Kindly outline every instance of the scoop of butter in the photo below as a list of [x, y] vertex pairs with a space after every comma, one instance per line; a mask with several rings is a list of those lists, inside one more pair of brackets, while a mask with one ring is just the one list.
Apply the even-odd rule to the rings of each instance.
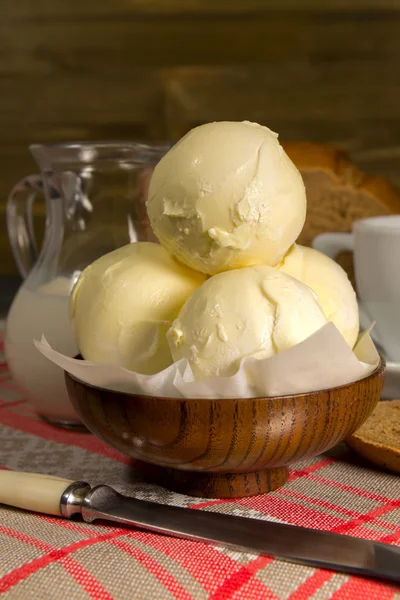
[[165, 335], [173, 320], [188, 297], [205, 279], [204, 275], [196, 272], [179, 263], [164, 250], [160, 245], [148, 242], [136, 242], [128, 245], [101, 257], [83, 271], [72, 292], [71, 299], [71, 317], [79, 349], [84, 358], [94, 362], [118, 365], [143, 374], [155, 374], [173, 363]]
[[258, 264], [276, 265], [298, 237], [305, 221], [306, 207], [305, 188], [300, 174], [279, 143], [277, 134], [266, 127], [251, 122], [215, 122], [197, 127], [184, 136], [158, 163], [151, 178], [147, 207], [153, 230], [162, 244], [182, 262], [204, 273], [213, 274], [240, 267]]
[[201, 285], [186, 302], [167, 334], [168, 341], [174, 361], [187, 358], [197, 379], [216, 376], [229, 376], [235, 373], [243, 357], [253, 357], [259, 359], [270, 357], [303, 341], [326, 324], [327, 320], [314, 292], [299, 281], [273, 268], [266, 266], [253, 266], [219, 274], [211, 278]]
[[359, 334], [359, 311], [355, 292], [345, 271], [333, 260], [315, 249], [294, 244], [279, 267], [279, 270], [299, 280], [311, 288], [317, 295], [325, 315], [329, 321], [333, 322], [352, 349]]

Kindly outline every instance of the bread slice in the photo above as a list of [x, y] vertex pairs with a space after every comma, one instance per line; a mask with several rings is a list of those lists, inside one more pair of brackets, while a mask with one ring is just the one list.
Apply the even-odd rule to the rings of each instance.
[[380, 401], [372, 414], [360, 428], [346, 440], [349, 446], [353, 448], [357, 453], [376, 465], [383, 468], [400, 473], [400, 400]]
[[[304, 228], [297, 242], [303, 245], [311, 246], [311, 242], [316, 235], [326, 232], [350, 232], [355, 220], [368, 217], [400, 213], [400, 192], [384, 178], [366, 175], [353, 164], [345, 153], [331, 146], [304, 142], [283, 142], [283, 147], [302, 174], [307, 194], [307, 216]], [[353, 270], [351, 253], [343, 253], [338, 260], [352, 278]]]

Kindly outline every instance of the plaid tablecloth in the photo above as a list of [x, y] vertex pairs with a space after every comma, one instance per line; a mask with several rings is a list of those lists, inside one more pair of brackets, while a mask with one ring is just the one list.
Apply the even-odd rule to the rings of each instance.
[[[111, 525], [92, 525], [34, 514], [0, 505], [0, 596], [6, 600], [79, 600], [83, 599], [106, 600], [170, 600], [240, 600], [328, 600], [400, 600], [400, 587], [361, 578], [285, 563], [266, 557], [237, 553], [226, 549]], [[295, 524], [400, 545], [400, 478], [374, 470], [360, 461], [343, 446], [328, 454], [294, 465], [287, 485], [272, 494], [232, 501], [196, 499], [173, 493], [142, 481], [132, 461], [90, 435], [59, 430], [39, 420], [11, 380], [4, 357], [0, 358], [0, 468], [40, 472], [76, 480], [83, 479], [92, 484], [109, 483], [123, 493], [141, 498], [202, 510], [219, 512]]]

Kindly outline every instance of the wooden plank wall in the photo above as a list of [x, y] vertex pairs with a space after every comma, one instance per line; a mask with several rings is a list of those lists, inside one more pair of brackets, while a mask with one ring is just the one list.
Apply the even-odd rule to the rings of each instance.
[[249, 119], [265, 123], [280, 133], [282, 139], [306, 139], [332, 143], [347, 150], [363, 169], [388, 176], [400, 186], [400, 0], [168, 0], [82, 0], [75, 2], [60, 0], [0, 0], [0, 159], [1, 163], [0, 196], [0, 274], [15, 273], [15, 268], [7, 242], [4, 221], [6, 196], [13, 183], [23, 175], [36, 170], [27, 150], [28, 143], [83, 139], [139, 139], [157, 140], [176, 139], [197, 123], [221, 119]]

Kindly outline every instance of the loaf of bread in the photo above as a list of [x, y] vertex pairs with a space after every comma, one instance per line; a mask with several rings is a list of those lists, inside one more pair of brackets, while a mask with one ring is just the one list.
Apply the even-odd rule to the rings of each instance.
[[391, 471], [400, 472], [400, 400], [380, 401], [371, 415], [361, 427], [352, 435], [347, 440], [348, 445], [353, 448], [356, 452], [374, 464]]
[[[316, 235], [327, 232], [351, 232], [353, 221], [368, 217], [400, 213], [400, 192], [384, 178], [366, 175], [353, 164], [345, 153], [331, 146], [304, 142], [286, 142], [282, 144], [285, 150], [302, 174], [307, 194], [307, 216], [304, 228], [298, 240], [299, 244], [311, 246], [311, 242]], [[350, 253], [343, 253], [337, 260], [353, 280], [352, 258]]]
[[311, 245], [311, 241], [317, 234], [331, 231], [346, 232], [351, 231], [353, 220], [375, 216], [400, 213], [400, 193], [384, 178], [366, 175], [353, 164], [345, 153], [331, 146], [315, 144], [307, 142], [288, 142], [283, 144], [285, 150], [302, 174], [307, 193], [307, 219], [298, 243], [305, 245]]

